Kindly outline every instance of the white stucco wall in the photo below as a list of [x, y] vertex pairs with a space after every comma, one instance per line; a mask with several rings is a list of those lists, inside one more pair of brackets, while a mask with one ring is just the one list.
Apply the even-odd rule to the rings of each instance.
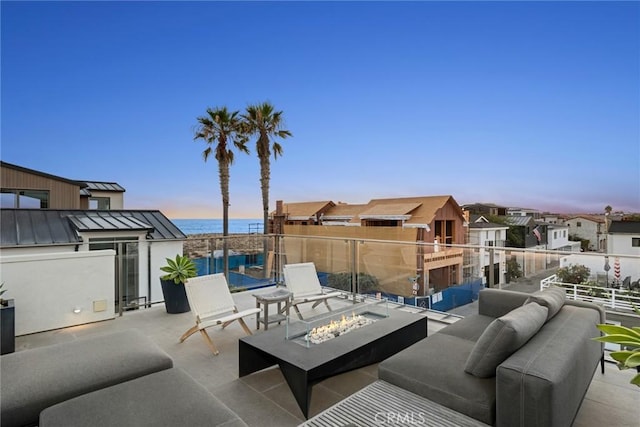
[[[114, 269], [115, 252], [111, 250], [104, 251], [51, 253], [46, 254], [6, 255], [5, 250], [0, 258], [1, 281], [5, 283], [6, 294], [2, 297], [14, 299], [16, 336], [99, 321], [114, 318]], [[104, 310], [94, 311], [94, 302], [105, 305]], [[80, 308], [80, 313], [74, 313], [74, 308]]]
[[95, 190], [91, 190], [91, 197], [110, 198], [110, 210], [119, 210], [124, 209], [124, 193], [120, 192], [101, 191]]
[[[150, 301], [154, 302], [164, 300], [160, 282], [160, 276], [166, 274], [159, 269], [166, 264], [166, 258], [175, 258], [176, 254], [183, 254], [183, 241], [164, 241], [162, 242], [154, 242], [151, 246], [151, 261], [150, 268], [151, 274], [150, 278], [151, 288], [151, 294]], [[144, 273], [146, 279], [148, 276], [146, 270]], [[147, 283], [145, 278], [145, 284]]]
[[632, 238], [640, 238], [640, 234], [609, 234], [608, 237], [609, 252], [614, 254], [633, 255], [640, 256], [640, 247], [632, 247]]
[[548, 249], [553, 250], [565, 247], [571, 245], [571, 244], [568, 238], [569, 234], [569, 227], [564, 227], [556, 225], [548, 228], [547, 235], [548, 245]]

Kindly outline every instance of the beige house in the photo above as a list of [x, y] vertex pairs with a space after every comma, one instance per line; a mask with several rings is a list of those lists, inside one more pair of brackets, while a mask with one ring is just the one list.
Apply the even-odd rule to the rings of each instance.
[[[365, 204], [352, 204], [328, 201], [293, 203], [279, 203], [277, 211], [272, 213], [271, 221], [283, 221], [286, 263], [313, 261], [319, 271], [333, 273], [355, 271], [375, 276], [385, 292], [411, 297], [425, 295], [463, 282], [463, 249], [455, 246], [464, 244], [466, 221], [462, 210], [451, 195], [382, 199], [374, 199]], [[356, 240], [357, 248], [350, 248], [345, 241], [337, 238], [366, 239], [366, 242]], [[335, 237], [327, 240], [311, 239], [304, 240], [303, 236]], [[414, 289], [413, 281], [417, 278], [418, 289]], [[354, 265], [353, 257], [354, 249], [357, 254]], [[397, 241], [407, 243], [398, 245]]]

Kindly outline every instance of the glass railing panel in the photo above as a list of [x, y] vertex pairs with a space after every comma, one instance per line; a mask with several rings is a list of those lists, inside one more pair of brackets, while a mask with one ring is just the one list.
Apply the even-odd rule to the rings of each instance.
[[339, 238], [308, 237], [290, 236], [285, 236], [279, 237], [280, 253], [280, 265], [308, 262], [314, 262], [321, 285], [352, 293], [353, 289], [353, 278], [354, 240]]
[[242, 234], [244, 235], [220, 236], [203, 239], [188, 239], [184, 244], [183, 252], [195, 262], [199, 276], [225, 272], [225, 267], [224, 251], [226, 246], [228, 257], [228, 275], [227, 280], [232, 292], [236, 292], [274, 285], [276, 281], [276, 249], [275, 236], [259, 234]]

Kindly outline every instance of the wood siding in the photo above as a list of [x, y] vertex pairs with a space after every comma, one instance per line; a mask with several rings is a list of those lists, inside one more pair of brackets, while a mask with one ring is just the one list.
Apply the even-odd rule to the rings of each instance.
[[48, 178], [34, 174], [30, 174], [25, 172], [3, 167], [0, 174], [2, 189], [13, 190], [43, 190], [49, 192], [49, 209], [80, 209], [80, 186], [59, 180]]

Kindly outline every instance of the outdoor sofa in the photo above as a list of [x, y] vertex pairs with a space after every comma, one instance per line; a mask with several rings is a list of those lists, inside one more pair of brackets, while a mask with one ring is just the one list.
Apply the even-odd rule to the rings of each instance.
[[595, 325], [605, 322], [605, 311], [597, 305], [579, 301], [566, 300], [564, 288], [550, 288], [533, 294], [486, 288], [479, 293], [479, 312], [448, 326], [389, 358], [379, 364], [379, 379], [490, 425], [505, 426], [570, 426], [575, 418], [599, 362], [604, 373], [603, 343], [591, 340], [601, 334]]
[[0, 360], [0, 424], [4, 427], [39, 425], [43, 427], [62, 426], [113, 426], [136, 425], [171, 426], [180, 425], [205, 425], [246, 426], [238, 416], [182, 370], [173, 367], [172, 358], [147, 337], [135, 329], [120, 332], [95, 335], [68, 342], [3, 355]]

